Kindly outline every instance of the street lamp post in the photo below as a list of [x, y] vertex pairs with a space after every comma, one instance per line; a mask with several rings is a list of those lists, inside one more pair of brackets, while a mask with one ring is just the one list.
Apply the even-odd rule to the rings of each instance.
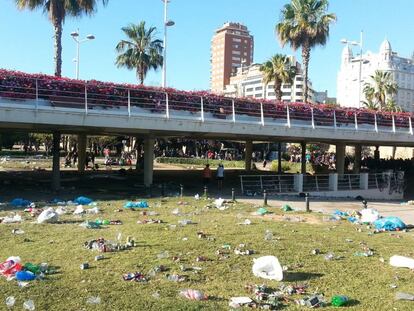
[[363, 48], [363, 31], [361, 31], [360, 34], [360, 41], [350, 41], [346, 39], [342, 39], [341, 42], [344, 44], [349, 44], [354, 46], [358, 46], [360, 47], [360, 51], [359, 70], [359, 85], [358, 104], [358, 108], [362, 107], [361, 106], [362, 85], [362, 66], [363, 58], [362, 60]]
[[160, 0], [164, 2], [164, 42], [163, 57], [163, 61], [162, 80], [162, 87], [166, 87], [166, 75], [167, 59], [166, 61], [167, 53], [167, 27], [170, 27], [175, 25], [174, 21], [170, 20], [168, 20], [167, 14], [167, 10], [168, 4], [171, 0]]
[[80, 44], [87, 41], [94, 40], [95, 38], [95, 36], [90, 34], [86, 36], [87, 37], [83, 39], [79, 39], [80, 33], [78, 27], [77, 31], [71, 33], [72, 38], [73, 38], [77, 45], [77, 56], [75, 60], [74, 60], [76, 63], [76, 78], [78, 81], [79, 77], [80, 59]]

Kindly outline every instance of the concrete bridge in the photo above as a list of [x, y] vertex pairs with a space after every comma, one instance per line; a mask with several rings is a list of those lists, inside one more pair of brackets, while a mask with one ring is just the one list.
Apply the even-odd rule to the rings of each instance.
[[[401, 113], [377, 113], [372, 111], [316, 106], [297, 103], [258, 102], [252, 100], [227, 98], [205, 93], [194, 93], [120, 85], [92, 81], [88, 82], [64, 79], [41, 75], [30, 75], [0, 70], [0, 129], [54, 133], [54, 150], [59, 150], [60, 134], [78, 134], [79, 170], [84, 170], [86, 155], [86, 135], [122, 135], [139, 136], [145, 139], [144, 146], [144, 184], [152, 185], [154, 146], [154, 139], [158, 137], [183, 137], [200, 139], [214, 139], [246, 141], [246, 170], [250, 169], [251, 163], [252, 145], [254, 141], [279, 142], [299, 142], [302, 146], [302, 173], [306, 173], [305, 156], [307, 143], [325, 143], [337, 145], [337, 174], [344, 174], [345, 145], [356, 145], [356, 167], [360, 167], [361, 153], [361, 146], [401, 146], [414, 147], [414, 139], [411, 114]], [[59, 153], [54, 152], [53, 186], [59, 188]]]

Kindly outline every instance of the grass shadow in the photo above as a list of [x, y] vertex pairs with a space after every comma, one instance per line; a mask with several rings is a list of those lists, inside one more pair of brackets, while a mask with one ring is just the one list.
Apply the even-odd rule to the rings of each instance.
[[284, 275], [284, 280], [289, 282], [306, 281], [322, 277], [325, 274], [317, 273], [297, 272], [286, 272]]

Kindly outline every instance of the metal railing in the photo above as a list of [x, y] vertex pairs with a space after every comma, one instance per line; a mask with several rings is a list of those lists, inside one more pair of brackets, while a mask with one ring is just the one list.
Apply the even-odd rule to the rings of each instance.
[[339, 175], [338, 178], [338, 182], [337, 189], [340, 190], [357, 190], [361, 188], [360, 181], [361, 177], [360, 174], [345, 174], [343, 175]]
[[241, 175], [240, 178], [241, 186], [241, 190], [243, 194], [248, 195], [261, 194], [265, 189], [269, 195], [270, 194], [283, 193], [294, 192], [294, 175]]
[[303, 180], [303, 191], [306, 192], [310, 192], [317, 191], [315, 192], [325, 191], [329, 191], [329, 175], [304, 175]]
[[15, 103], [29, 103], [34, 100], [35, 109], [41, 109], [45, 106], [60, 109], [64, 108], [83, 110], [86, 115], [95, 111], [120, 114], [131, 116], [145, 115], [162, 116], [166, 118], [188, 118], [198, 120], [202, 122], [210, 121], [243, 122], [258, 124], [263, 126], [276, 124], [288, 127], [329, 128], [340, 130], [405, 133], [413, 135], [411, 114], [405, 113], [374, 113], [364, 110], [354, 110], [343, 108], [326, 108], [298, 103], [266, 102], [258, 102], [235, 98], [235, 99], [209, 94], [202, 96], [188, 92], [179, 92], [157, 89], [148, 89], [141, 87], [126, 86], [108, 83], [75, 81], [53, 78], [33, 78], [29, 75], [17, 76], [4, 74], [0, 78], [0, 97], [11, 100]]

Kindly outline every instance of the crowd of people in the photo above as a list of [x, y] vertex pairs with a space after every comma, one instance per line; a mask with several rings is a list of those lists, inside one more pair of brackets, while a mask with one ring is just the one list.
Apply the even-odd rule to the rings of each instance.
[[82, 81], [39, 74], [28, 74], [16, 71], [0, 70], [0, 96], [15, 99], [41, 99], [49, 101], [52, 105], [84, 105], [86, 94], [89, 110], [98, 107], [109, 109], [129, 106], [148, 110], [154, 113], [166, 113], [167, 101], [170, 110], [181, 110], [191, 113], [199, 113], [203, 104], [204, 113], [210, 113], [215, 118], [230, 118], [234, 110], [237, 115], [247, 115], [252, 117], [261, 118], [262, 110], [264, 118], [286, 120], [288, 110], [290, 119], [309, 122], [312, 120], [312, 114], [316, 126], [333, 126], [335, 113], [337, 126], [353, 124], [356, 116], [357, 122], [374, 126], [376, 116], [378, 126], [392, 127], [394, 114], [394, 123], [396, 128], [409, 128], [409, 113], [399, 113], [375, 112], [363, 109], [338, 107], [326, 105], [316, 105], [300, 103], [286, 103], [269, 100], [249, 98], [231, 99], [204, 91], [195, 92], [179, 91], [169, 88], [164, 89], [139, 85], [119, 84], [96, 81]]

